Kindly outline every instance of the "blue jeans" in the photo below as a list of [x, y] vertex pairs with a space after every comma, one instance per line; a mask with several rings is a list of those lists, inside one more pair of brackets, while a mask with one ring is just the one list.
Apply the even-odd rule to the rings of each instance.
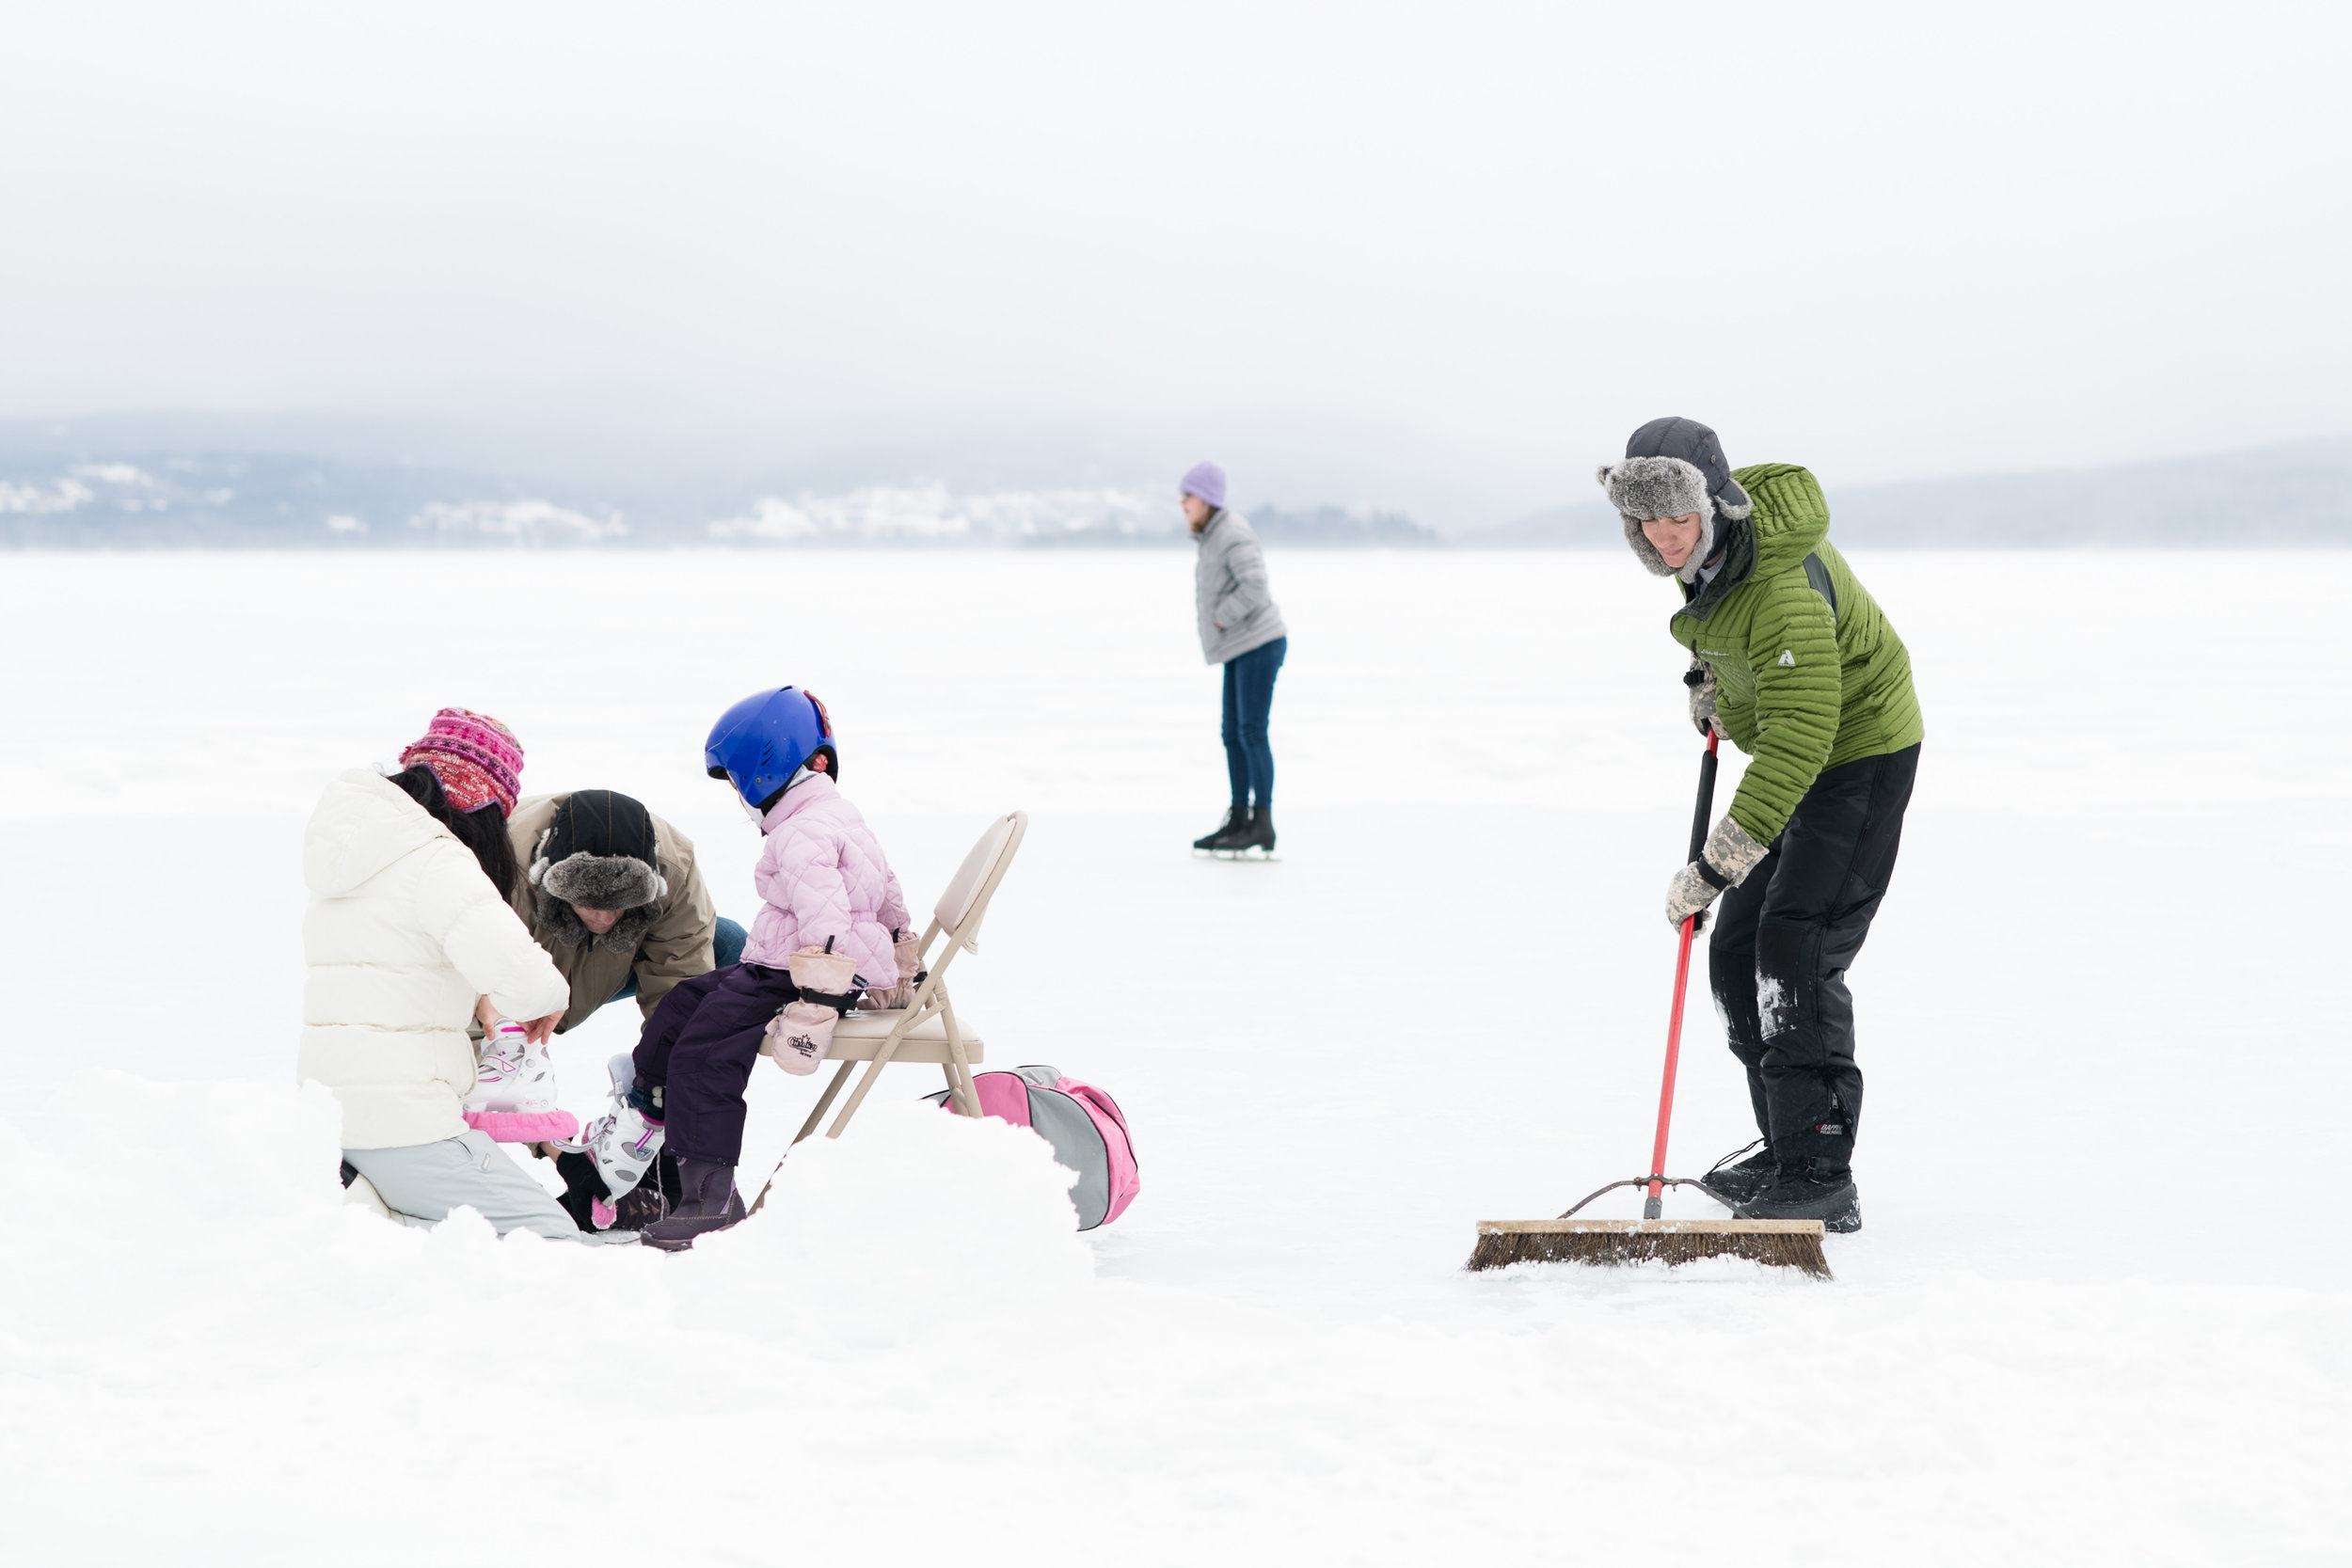
[[1276, 677], [1286, 657], [1287, 638], [1283, 636], [1224, 663], [1222, 736], [1227, 754], [1232, 804], [1241, 807], [1254, 803], [1261, 810], [1269, 809], [1275, 768], [1268, 736], [1269, 715]]
[[[743, 927], [724, 917], [719, 917], [716, 922], [713, 944], [714, 968], [723, 969], [738, 963], [747, 941], [747, 932]], [[609, 1001], [616, 1001], [637, 995], [638, 987], [633, 970], [629, 977]]]

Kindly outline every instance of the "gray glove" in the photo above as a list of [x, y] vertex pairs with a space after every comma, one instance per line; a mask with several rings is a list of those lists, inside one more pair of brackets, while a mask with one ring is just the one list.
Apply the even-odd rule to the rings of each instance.
[[1667, 900], [1669, 924], [1678, 930], [1686, 919], [1698, 915], [1696, 929], [1704, 927], [1704, 912], [1724, 888], [1740, 885], [1768, 854], [1768, 847], [1756, 842], [1727, 814], [1713, 830], [1699, 859], [1679, 869], [1670, 880]]
[[1692, 721], [1703, 737], [1716, 720], [1717, 681], [1712, 666], [1695, 657], [1683, 679], [1689, 689], [1689, 703]]

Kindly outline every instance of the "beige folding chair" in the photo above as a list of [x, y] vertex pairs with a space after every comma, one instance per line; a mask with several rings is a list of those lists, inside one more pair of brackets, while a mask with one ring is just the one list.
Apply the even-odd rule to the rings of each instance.
[[906, 1008], [850, 1013], [837, 1022], [829, 1056], [841, 1064], [793, 1142], [811, 1136], [858, 1063], [869, 1064], [826, 1135], [838, 1137], [885, 1067], [894, 1062], [939, 1064], [961, 1114], [980, 1116], [970, 1067], [983, 1060], [983, 1041], [963, 1032], [943, 981], [957, 953], [977, 950], [977, 933], [994, 893], [1025, 833], [1027, 815], [1015, 811], [993, 822], [967, 857], [939, 901], [918, 945], [918, 960], [943, 932], [946, 940], [936, 958], [928, 960], [926, 976]]

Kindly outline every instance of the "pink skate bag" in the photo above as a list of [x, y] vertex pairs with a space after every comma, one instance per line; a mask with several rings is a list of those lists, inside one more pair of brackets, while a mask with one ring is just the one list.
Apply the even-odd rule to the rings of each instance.
[[[1139, 1172], [1123, 1116], [1109, 1094], [1096, 1086], [1064, 1076], [1051, 1066], [1025, 1066], [1012, 1070], [981, 1072], [973, 1080], [982, 1113], [1034, 1131], [1051, 1145], [1058, 1163], [1079, 1174], [1072, 1192], [1081, 1231], [1095, 1228], [1118, 1217], [1140, 1192]], [[926, 1098], [953, 1111], [951, 1095], [945, 1091]]]

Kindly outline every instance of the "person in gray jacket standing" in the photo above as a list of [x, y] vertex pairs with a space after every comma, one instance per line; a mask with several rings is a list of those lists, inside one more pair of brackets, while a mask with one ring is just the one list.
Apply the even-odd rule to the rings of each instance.
[[1275, 768], [1267, 733], [1274, 685], [1287, 652], [1287, 629], [1269, 591], [1263, 549], [1246, 519], [1226, 508], [1226, 475], [1216, 464], [1202, 462], [1186, 472], [1180, 484], [1184, 513], [1198, 547], [1196, 593], [1199, 629], [1206, 663], [1223, 666], [1222, 737], [1227, 755], [1232, 800], [1224, 824], [1192, 844], [1196, 851], [1271, 854], [1277, 841], [1270, 810]]

